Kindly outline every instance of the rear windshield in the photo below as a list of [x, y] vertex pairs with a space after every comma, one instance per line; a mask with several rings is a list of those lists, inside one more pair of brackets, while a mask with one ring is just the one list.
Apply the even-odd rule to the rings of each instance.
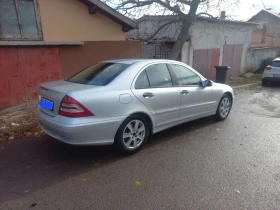
[[99, 63], [92, 66], [88, 67], [70, 78], [65, 81], [67, 81], [75, 83], [93, 85], [100, 86], [104, 86], [108, 84], [112, 81], [122, 72], [129, 66], [131, 66], [129, 64], [115, 63]]
[[280, 61], [273, 61], [271, 65], [271, 66], [276, 67], [280, 67]]

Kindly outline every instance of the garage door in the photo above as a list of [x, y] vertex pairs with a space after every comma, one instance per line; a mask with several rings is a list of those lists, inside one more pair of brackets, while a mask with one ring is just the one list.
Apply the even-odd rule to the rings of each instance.
[[240, 75], [241, 63], [242, 58], [243, 46], [242, 44], [238, 45], [225, 45], [223, 48], [223, 57], [222, 64], [228, 66], [232, 67], [231, 68], [228, 75], [234, 77], [238, 76]]
[[212, 80], [215, 80], [215, 66], [219, 65], [219, 63], [220, 49], [200, 49], [198, 50], [194, 50], [193, 53], [193, 68], [197, 70], [199, 72], [205, 77]]

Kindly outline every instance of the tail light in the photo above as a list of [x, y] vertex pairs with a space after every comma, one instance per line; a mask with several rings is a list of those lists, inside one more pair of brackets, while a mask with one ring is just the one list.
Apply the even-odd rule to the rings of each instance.
[[71, 97], [67, 95], [65, 95], [64, 98], [63, 98], [59, 108], [59, 113], [57, 114], [67, 117], [75, 118], [78, 117], [83, 117], [94, 116], [94, 114], [76, 100]]
[[269, 70], [273, 69], [269, 66], [268, 66], [264, 69]]

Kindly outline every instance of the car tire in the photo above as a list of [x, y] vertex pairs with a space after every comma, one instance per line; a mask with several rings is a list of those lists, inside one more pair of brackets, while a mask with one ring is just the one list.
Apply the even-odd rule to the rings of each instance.
[[120, 126], [115, 136], [115, 141], [114, 143], [117, 148], [121, 153], [126, 154], [133, 154], [139, 151], [143, 146], [146, 142], [148, 138], [150, 130], [149, 129], [149, 125], [145, 118], [139, 115], [133, 115], [129, 117], [120, 125]]
[[268, 82], [267, 80], [262, 80], [262, 86], [267, 86]]
[[232, 99], [229, 94], [224, 94], [221, 99], [218, 106], [215, 116], [217, 120], [221, 121], [225, 120], [228, 116], [231, 110], [232, 106]]

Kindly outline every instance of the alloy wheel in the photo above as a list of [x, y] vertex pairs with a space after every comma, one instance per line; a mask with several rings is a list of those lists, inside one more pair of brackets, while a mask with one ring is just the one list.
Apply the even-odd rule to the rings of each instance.
[[229, 98], [228, 97], [224, 97], [226, 98], [222, 98], [224, 99], [221, 101], [219, 110], [221, 117], [226, 118], [230, 110], [231, 103]]
[[123, 131], [123, 142], [125, 146], [129, 149], [133, 149], [133, 150], [137, 148], [141, 145], [145, 138], [146, 128], [144, 124], [141, 120], [131, 120], [126, 126]]

